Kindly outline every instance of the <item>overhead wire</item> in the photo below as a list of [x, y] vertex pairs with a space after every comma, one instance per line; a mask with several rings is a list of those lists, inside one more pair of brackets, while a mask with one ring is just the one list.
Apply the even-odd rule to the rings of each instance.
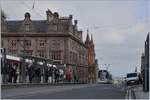
[[22, 4], [30, 10], [33, 11], [39, 16], [43, 19], [46, 19], [34, 9], [35, 1], [36, 0], [34, 0], [32, 8], [28, 5], [22, 0], [20, 0], [21, 2], [20, 3]]

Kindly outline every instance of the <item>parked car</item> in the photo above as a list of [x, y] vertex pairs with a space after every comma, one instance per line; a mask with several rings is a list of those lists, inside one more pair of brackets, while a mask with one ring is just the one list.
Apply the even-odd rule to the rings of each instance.
[[128, 85], [139, 84], [139, 80], [138, 73], [127, 73], [126, 80], [126, 84]]

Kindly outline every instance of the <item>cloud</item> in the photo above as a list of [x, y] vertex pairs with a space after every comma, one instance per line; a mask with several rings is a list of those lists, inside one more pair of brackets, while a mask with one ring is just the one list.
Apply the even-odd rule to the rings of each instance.
[[148, 21], [149, 20], [146, 20], [145, 18], [141, 20], [132, 25], [131, 30], [132, 33], [137, 33], [135, 34], [140, 33], [148, 33], [149, 28]]
[[[120, 44], [120, 43], [124, 42], [124, 37], [123, 34], [120, 33], [120, 30], [117, 29], [117, 28], [112, 28], [108, 30], [105, 30], [102, 32], [101, 33], [97, 33], [97, 35], [95, 35], [96, 38], [98, 36], [98, 38], [97, 38], [98, 40], [97, 41], [99, 41], [99, 39], [101, 39], [101, 41], [105, 42], [105, 43], [115, 43], [115, 44]], [[103, 35], [100, 35], [103, 34]], [[99, 38], [99, 39], [98, 38]]]

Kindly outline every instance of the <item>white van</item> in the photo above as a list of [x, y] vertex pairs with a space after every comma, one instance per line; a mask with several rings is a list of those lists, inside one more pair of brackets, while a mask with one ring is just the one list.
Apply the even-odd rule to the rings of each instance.
[[134, 84], [139, 84], [139, 80], [138, 73], [128, 73], [126, 77], [126, 81], [127, 85]]

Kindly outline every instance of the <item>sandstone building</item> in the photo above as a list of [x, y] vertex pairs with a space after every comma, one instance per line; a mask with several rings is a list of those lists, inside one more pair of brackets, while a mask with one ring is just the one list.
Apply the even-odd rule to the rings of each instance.
[[[66, 71], [67, 69], [71, 70], [73, 78], [72, 81], [76, 81], [77, 80], [80, 82], [88, 82], [88, 71], [90, 72], [89, 77], [90, 79], [91, 77], [93, 82], [95, 77], [92, 73], [94, 69], [93, 67], [95, 64], [95, 60], [94, 59], [95, 55], [94, 50], [94, 45], [92, 41], [87, 40], [85, 44], [84, 43], [82, 39], [82, 31], [78, 31], [78, 21], [74, 19], [74, 25], [72, 21], [74, 16], [70, 15], [67, 17], [60, 17], [58, 13], [54, 11], [54, 13], [47, 9], [46, 13], [47, 19], [45, 20], [32, 20], [30, 13], [25, 13], [24, 19], [22, 20], [15, 20], [11, 21], [5, 20], [2, 24], [2, 31], [1, 38], [2, 36], [1, 43], [2, 47], [7, 49], [6, 50], [7, 54], [15, 55], [19, 55], [23, 53], [24, 52], [29, 55], [30, 55], [47, 58], [55, 60], [59, 61], [58, 62], [57, 66], [62, 69]], [[89, 62], [89, 67], [92, 69], [88, 69], [88, 64]], [[88, 50], [93, 52], [89, 53]], [[90, 50], [89, 47], [93, 47]], [[92, 56], [89, 55], [94, 55]]]
[[97, 62], [95, 58], [95, 48], [92, 35], [91, 36], [91, 40], [89, 37], [89, 33], [87, 29], [87, 35], [85, 43], [86, 47], [88, 51], [88, 55], [87, 53], [88, 57], [88, 82], [91, 83], [95, 83], [97, 79], [97, 70], [96, 72], [98, 65], [97, 67]]

